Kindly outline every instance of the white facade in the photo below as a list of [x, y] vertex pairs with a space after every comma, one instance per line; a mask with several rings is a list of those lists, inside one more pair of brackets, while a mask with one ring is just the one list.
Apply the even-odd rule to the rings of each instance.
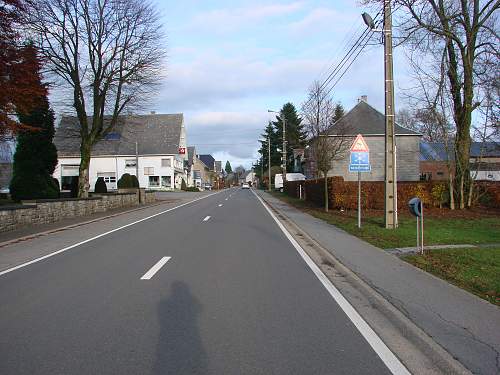
[[[164, 190], [180, 189], [183, 177], [187, 181], [187, 177], [184, 170], [184, 155], [147, 155], [138, 157], [138, 179], [141, 188]], [[93, 191], [98, 177], [104, 177], [108, 190], [113, 190], [117, 189], [117, 181], [123, 174], [128, 173], [132, 175], [136, 175], [136, 155], [128, 156], [100, 156], [91, 158], [89, 173], [90, 182], [90, 191]], [[58, 163], [53, 175], [59, 182], [62, 190], [68, 190], [67, 186], [68, 178], [66, 177], [78, 176], [78, 167], [80, 163], [80, 158], [59, 158]]]

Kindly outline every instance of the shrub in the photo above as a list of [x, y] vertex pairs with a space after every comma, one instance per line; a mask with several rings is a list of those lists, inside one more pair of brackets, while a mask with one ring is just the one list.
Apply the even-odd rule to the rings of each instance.
[[74, 198], [78, 197], [78, 181], [79, 179], [75, 177], [76, 178], [72, 178], [70, 188], [70, 194], [72, 198]]
[[438, 207], [442, 208], [443, 204], [446, 203], [448, 194], [448, 190], [445, 184], [443, 183], [437, 183], [432, 187], [431, 191], [431, 195], [435, 206], [440, 206]]
[[99, 177], [96, 182], [95, 184], [94, 191], [96, 193], [107, 193], [107, 186], [105, 182], [103, 177]]
[[121, 176], [117, 183], [118, 188], [124, 189], [131, 188], [135, 188], [133, 179], [131, 175], [127, 173], [126, 173]]
[[135, 188], [139, 188], [140, 186], [139, 181], [136, 175], [131, 175], [132, 183], [133, 187]]
[[190, 192], [199, 192], [200, 190], [196, 187], [187, 187], [185, 190], [185, 191]]
[[181, 186], [181, 190], [186, 191], [187, 191], [187, 187], [186, 183], [184, 179], [182, 179]]

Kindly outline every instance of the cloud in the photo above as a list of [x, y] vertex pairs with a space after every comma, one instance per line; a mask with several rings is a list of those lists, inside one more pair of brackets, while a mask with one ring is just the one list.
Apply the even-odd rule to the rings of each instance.
[[318, 34], [324, 31], [332, 32], [333, 31], [342, 31], [346, 32], [348, 28], [346, 26], [350, 24], [354, 16], [350, 17], [350, 14], [331, 8], [314, 8], [301, 19], [295, 22], [290, 23], [288, 27], [291, 32], [297, 35], [304, 35], [304, 33], [311, 34]]
[[209, 54], [200, 54], [190, 62], [182, 63], [174, 63], [170, 65], [166, 80], [158, 104], [162, 107], [195, 110], [209, 106], [213, 108], [227, 107], [231, 103], [242, 99], [259, 98], [275, 95], [286, 97], [299, 92], [303, 92], [309, 85], [312, 78], [325, 62], [313, 59], [277, 59], [267, 63], [251, 56], [231, 57]]
[[187, 113], [185, 117], [188, 145], [195, 146], [198, 153], [210, 153], [218, 160], [229, 160], [236, 163], [248, 166], [257, 158], [257, 150], [259, 146], [258, 140], [264, 128], [271, 116], [266, 112], [202, 112], [198, 113]]
[[245, 7], [217, 9], [197, 14], [192, 19], [186, 27], [189, 30], [195, 30], [199, 31], [204, 30], [219, 34], [232, 33], [245, 27], [252, 26], [273, 17], [278, 17], [288, 15], [297, 11], [303, 7], [303, 2], [295, 2], [288, 4], [280, 4], [254, 5]]

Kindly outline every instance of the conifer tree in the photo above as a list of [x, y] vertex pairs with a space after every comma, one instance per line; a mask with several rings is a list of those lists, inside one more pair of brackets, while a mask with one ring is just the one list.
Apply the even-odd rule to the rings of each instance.
[[228, 174], [232, 173], [232, 168], [229, 160], [226, 161], [225, 170], [226, 174], [230, 175]]
[[[298, 116], [295, 106], [291, 103], [287, 103], [282, 107], [281, 113], [284, 114], [286, 122], [286, 129], [285, 129], [287, 145], [287, 171], [292, 172], [294, 163], [293, 154], [293, 149], [305, 147], [307, 135], [307, 133], [302, 123], [302, 119]], [[278, 115], [276, 120], [273, 124], [275, 129], [275, 133], [280, 143], [279, 149], [282, 149], [283, 135], [283, 123], [280, 115]], [[277, 165], [281, 165], [280, 161]]]
[[[19, 121], [29, 127], [29, 130], [22, 131], [18, 137], [13, 166], [13, 175], [10, 186], [11, 195], [14, 200], [31, 199], [56, 198], [59, 196], [59, 188], [52, 176], [57, 163], [57, 150], [52, 142], [54, 134], [54, 114], [50, 107], [46, 93], [35, 97], [36, 106], [27, 113], [18, 113]], [[32, 45], [27, 45], [26, 50], [26, 57], [36, 68], [38, 84], [41, 88], [45, 87], [41, 80], [40, 67], [40, 62], [35, 49]]]

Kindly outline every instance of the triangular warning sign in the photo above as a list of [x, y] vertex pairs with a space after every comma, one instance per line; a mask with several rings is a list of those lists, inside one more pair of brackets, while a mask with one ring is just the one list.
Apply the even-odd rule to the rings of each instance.
[[364, 139], [361, 134], [358, 134], [355, 140], [352, 145], [350, 150], [356, 152], [369, 152], [369, 149]]

